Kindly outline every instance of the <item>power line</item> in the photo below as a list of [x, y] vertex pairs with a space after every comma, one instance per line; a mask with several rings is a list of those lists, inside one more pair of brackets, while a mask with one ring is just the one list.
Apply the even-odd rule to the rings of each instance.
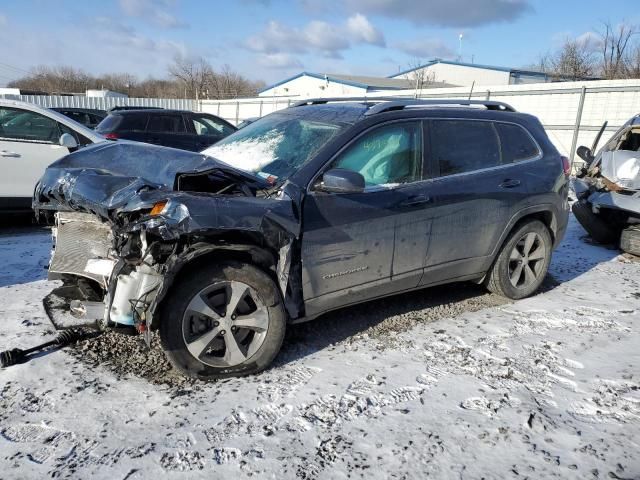
[[0, 66], [7, 68], [23, 73], [29, 74], [32, 73], [28, 71], [21, 68], [10, 65], [3, 62], [0, 62]]

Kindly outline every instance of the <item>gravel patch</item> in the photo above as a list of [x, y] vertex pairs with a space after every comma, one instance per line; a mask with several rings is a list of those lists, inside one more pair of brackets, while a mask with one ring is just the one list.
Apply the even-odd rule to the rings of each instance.
[[[505, 304], [507, 300], [499, 296], [488, 293], [483, 287], [468, 283], [460, 283], [421, 290], [373, 301], [328, 313], [313, 321], [289, 327], [280, 355], [275, 359], [275, 365], [282, 365], [306, 356], [331, 345], [351, 345], [369, 337], [376, 341], [379, 349], [393, 348], [397, 346], [396, 334], [407, 330], [419, 324], [426, 324], [445, 318], [452, 318], [464, 313]], [[203, 383], [202, 381], [186, 378], [173, 369], [161, 349], [159, 335], [154, 332], [151, 349], [147, 347], [140, 336], [129, 336], [108, 331], [99, 336], [81, 341], [69, 348], [69, 352], [78, 360], [90, 366], [106, 368], [119, 378], [130, 376], [138, 377], [153, 383], [179, 389]]]

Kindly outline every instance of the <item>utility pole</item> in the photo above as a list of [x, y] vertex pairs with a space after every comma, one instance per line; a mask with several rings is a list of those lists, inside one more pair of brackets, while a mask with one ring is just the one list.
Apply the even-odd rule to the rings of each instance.
[[458, 61], [462, 61], [462, 45], [463, 35], [461, 32], [459, 35], [459, 50]]

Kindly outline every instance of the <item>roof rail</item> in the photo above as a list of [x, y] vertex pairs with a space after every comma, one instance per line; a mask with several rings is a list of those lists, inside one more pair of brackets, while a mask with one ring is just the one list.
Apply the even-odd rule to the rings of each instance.
[[383, 101], [389, 101], [398, 100], [403, 97], [329, 97], [327, 98], [315, 98], [303, 100], [291, 105], [291, 107], [296, 107], [310, 105], [317, 105], [330, 103], [337, 102], [354, 102], [373, 103]]
[[415, 99], [399, 100], [395, 100], [377, 104], [369, 109], [364, 115], [371, 115], [396, 110], [401, 110], [406, 107], [421, 106], [475, 106], [473, 105], [483, 106], [488, 110], [513, 112], [517, 111], [513, 107], [506, 103], [496, 101], [444, 99], [446, 100], [432, 99]]
[[366, 103], [376, 103], [366, 112], [366, 116], [396, 110], [401, 110], [406, 107], [433, 106], [483, 106], [488, 110], [513, 112], [517, 111], [510, 105], [503, 102], [495, 101], [456, 99], [419, 99], [396, 97], [337, 97], [333, 98], [317, 98], [304, 100], [291, 105], [294, 107], [325, 104], [333, 102], [352, 102], [356, 101]]

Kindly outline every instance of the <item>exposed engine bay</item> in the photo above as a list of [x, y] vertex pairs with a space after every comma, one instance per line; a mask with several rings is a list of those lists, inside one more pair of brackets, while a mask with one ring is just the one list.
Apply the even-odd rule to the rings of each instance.
[[91, 147], [61, 160], [49, 168], [36, 189], [34, 205], [37, 215], [53, 220], [53, 249], [48, 278], [62, 280], [63, 284], [44, 299], [45, 309], [57, 328], [72, 328], [82, 326], [136, 330], [150, 340], [150, 330], [154, 328], [154, 312], [182, 267], [200, 256], [221, 255], [232, 250], [271, 270], [282, 290], [286, 308], [293, 319], [301, 315], [301, 299], [296, 296], [297, 288], [288, 288], [289, 281], [299, 282], [299, 271], [291, 269], [290, 246], [297, 240], [299, 225], [287, 186], [275, 191], [269, 182], [230, 167], [204, 155], [134, 143], [120, 142]]

